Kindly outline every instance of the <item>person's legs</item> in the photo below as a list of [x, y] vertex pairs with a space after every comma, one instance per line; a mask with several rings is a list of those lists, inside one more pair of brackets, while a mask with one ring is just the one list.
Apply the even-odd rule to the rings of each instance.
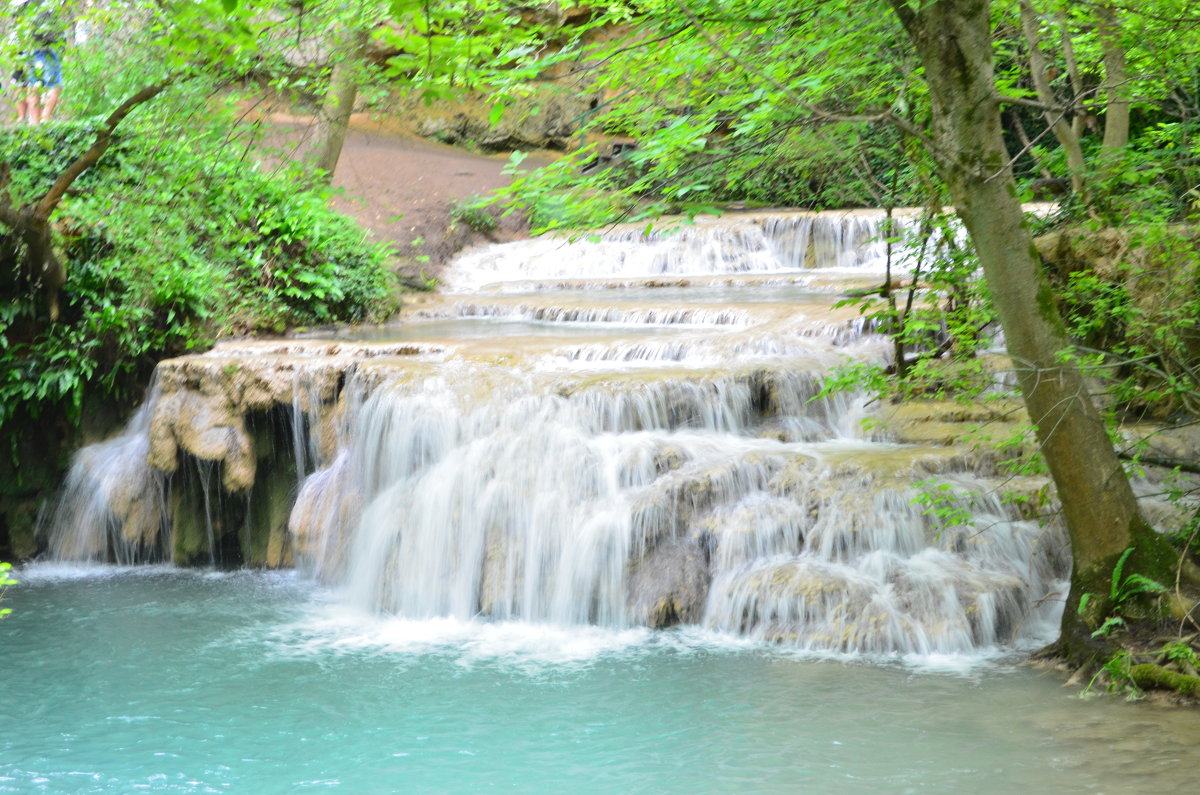
[[40, 111], [40, 96], [39, 89], [31, 86], [26, 89], [25, 106], [25, 120], [30, 125], [34, 125], [39, 124], [41, 120]]
[[46, 122], [52, 117], [58, 101], [61, 91], [61, 86], [56, 86], [45, 91], [42, 97], [39, 122]]
[[12, 74], [12, 80], [13, 104], [16, 114], [16, 122], [18, 125], [26, 121], [27, 117], [27, 107], [26, 96], [28, 92], [27, 81], [24, 69], [17, 69]]

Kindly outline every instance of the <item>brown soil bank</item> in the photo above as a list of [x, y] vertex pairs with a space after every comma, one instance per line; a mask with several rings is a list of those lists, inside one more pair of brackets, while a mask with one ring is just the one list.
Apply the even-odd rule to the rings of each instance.
[[[485, 155], [424, 139], [362, 114], [354, 115], [332, 182], [340, 192], [333, 204], [340, 211], [355, 218], [379, 242], [393, 244], [395, 269], [403, 276], [417, 281], [437, 275], [454, 253], [470, 245], [520, 238], [526, 234], [525, 220], [514, 216], [498, 218], [496, 230], [483, 234], [454, 219], [455, 205], [509, 184], [511, 178], [503, 172], [509, 161], [509, 153]], [[312, 118], [275, 114], [269, 117], [275, 128], [268, 138], [268, 143], [288, 156], [303, 157], [316, 130]], [[525, 161], [527, 168], [549, 162], [553, 156], [542, 152]]]

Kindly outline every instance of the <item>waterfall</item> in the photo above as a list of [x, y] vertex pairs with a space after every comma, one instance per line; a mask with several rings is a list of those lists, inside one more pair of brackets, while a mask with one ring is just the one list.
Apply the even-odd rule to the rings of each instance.
[[[59, 557], [141, 559], [119, 543], [152, 547], [119, 506], [130, 486], [163, 513], [164, 489], [180, 459], [195, 458], [211, 473], [194, 505], [220, 505], [220, 516], [205, 519], [209, 558], [240, 545], [242, 561], [282, 565], [281, 543], [313, 577], [338, 586], [362, 610], [417, 619], [445, 617], [627, 627], [689, 624], [813, 651], [883, 654], [944, 654], [1046, 641], [1052, 637], [1068, 567], [1061, 528], [1025, 519], [1001, 499], [984, 466], [963, 451], [893, 444], [862, 429], [873, 409], [864, 395], [821, 393], [830, 369], [848, 362], [886, 362], [890, 347], [852, 307], [831, 310], [831, 291], [879, 282], [885, 263], [881, 212], [756, 214], [688, 224], [611, 228], [594, 239], [523, 241], [465, 253], [446, 274], [447, 294], [411, 311], [404, 325], [363, 340], [224, 343], [208, 354], [163, 362], [158, 369], [164, 395], [145, 406], [122, 438], [82, 452], [68, 489], [90, 497], [64, 499], [50, 535]], [[930, 479], [975, 519], [972, 527], [942, 527], [915, 503]], [[291, 510], [268, 528], [276, 552], [263, 557], [250, 524], [284, 495]], [[123, 487], [94, 486], [97, 468]], [[900, 212], [900, 226], [914, 227], [916, 215]]]
[[[464, 291], [505, 282], [552, 282], [558, 280], [607, 280], [787, 273], [812, 269], [880, 270], [886, 258], [885, 225], [886, 213], [878, 210], [853, 210], [824, 213], [800, 212], [745, 213], [716, 219], [701, 217], [691, 223], [666, 221], [656, 225], [618, 224], [597, 234], [575, 238], [548, 236], [514, 247], [492, 246], [469, 252], [459, 258], [444, 281], [450, 290]], [[919, 211], [901, 210], [893, 214], [898, 236], [917, 230]]]
[[148, 467], [149, 427], [160, 391], [156, 382], [151, 387], [147, 400], [135, 413], [121, 434], [111, 439], [85, 447], [76, 454], [48, 523], [48, 540], [51, 556], [63, 560], [102, 561], [111, 559], [120, 564], [134, 564], [153, 560], [162, 555], [160, 531], [166, 519], [167, 508], [164, 479], [160, 473]]

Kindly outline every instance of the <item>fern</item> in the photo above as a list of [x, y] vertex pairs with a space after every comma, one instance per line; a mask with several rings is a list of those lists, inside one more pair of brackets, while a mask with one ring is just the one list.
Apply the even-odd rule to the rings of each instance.
[[1130, 546], [1121, 554], [1114, 568], [1110, 586], [1110, 595], [1113, 603], [1118, 605], [1137, 595], [1145, 593], [1160, 593], [1167, 590], [1166, 586], [1142, 574], [1132, 573], [1122, 581], [1121, 577], [1125, 563], [1136, 548]]

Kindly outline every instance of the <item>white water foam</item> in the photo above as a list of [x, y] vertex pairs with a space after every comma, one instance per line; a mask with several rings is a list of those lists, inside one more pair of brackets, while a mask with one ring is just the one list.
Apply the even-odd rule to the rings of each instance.
[[278, 658], [385, 657], [395, 666], [419, 665], [430, 659], [447, 660], [460, 667], [471, 668], [483, 665], [532, 676], [589, 667], [612, 660], [625, 664], [666, 652], [680, 656], [753, 653], [802, 661], [837, 662], [849, 665], [897, 665], [916, 672], [974, 677], [985, 671], [1004, 669], [1016, 660], [1013, 647], [989, 647], [951, 654], [867, 653], [798, 649], [699, 626], [683, 626], [667, 631], [652, 631], [643, 627], [615, 629], [590, 625], [567, 625], [536, 622], [444, 618], [406, 619], [363, 612], [327, 593], [292, 622], [266, 629], [256, 628], [253, 636], [234, 641], [255, 645], [265, 640]]
[[[991, 494], [994, 486], [961, 473], [945, 473], [949, 500], [973, 514], [984, 532], [940, 528], [914, 504], [914, 482], [930, 475], [900, 447], [864, 440], [861, 422], [871, 411], [861, 394], [821, 395], [822, 381], [838, 362], [886, 361], [887, 347], [863, 318], [821, 310], [808, 292], [791, 288], [780, 294], [767, 281], [739, 283], [735, 305], [713, 289], [689, 302], [683, 282], [655, 295], [584, 289], [531, 296], [459, 296], [457, 304], [427, 309], [435, 324], [477, 324], [470, 335], [364, 347], [316, 342], [245, 346], [257, 372], [275, 355], [330, 373], [327, 359], [341, 362], [336, 400], [306, 389], [294, 370], [268, 381], [293, 390], [276, 408], [292, 414], [279, 443], [293, 450], [302, 483], [289, 520], [292, 546], [304, 571], [344, 594], [349, 612], [315, 617], [311, 636], [289, 630], [287, 643], [476, 659], [579, 662], [662, 642], [645, 628], [681, 624], [712, 637], [784, 646], [799, 654], [941, 665], [946, 660], [984, 658], [1043, 639], [1062, 605], [1050, 597], [1067, 571], [1059, 529], [1025, 521]], [[646, 238], [626, 229], [607, 232], [600, 243], [544, 241], [503, 246], [458, 260], [448, 279], [461, 287], [507, 280], [513, 284], [572, 275], [584, 283], [613, 276], [619, 284], [642, 274], [781, 272], [817, 268], [866, 272], [881, 268], [880, 213], [792, 214], [709, 221]], [[241, 349], [227, 349], [190, 365], [229, 368]]]
[[268, 638], [276, 654], [282, 657], [306, 657], [327, 655], [384, 655], [401, 659], [435, 656], [452, 659], [461, 666], [487, 663], [533, 672], [543, 668], [588, 665], [605, 658], [635, 654], [651, 645], [655, 633], [645, 628], [614, 629], [596, 626], [512, 621], [489, 622], [448, 617], [421, 619], [383, 617], [337, 603], [317, 606], [296, 622], [273, 629]]
[[127, 577], [159, 576], [165, 573], [175, 573], [180, 570], [168, 564], [142, 565], [119, 565], [100, 563], [79, 563], [57, 560], [28, 562], [14, 568], [13, 577], [23, 584], [81, 580], [104, 580]]
[[[619, 225], [600, 233], [599, 239], [570, 239], [552, 236], [477, 249], [460, 256], [444, 280], [447, 289], [456, 292], [474, 290], [496, 284], [583, 278], [600, 279], [672, 278], [721, 274], [772, 274], [819, 268], [842, 272], [868, 270], [883, 272], [888, 262], [884, 211], [833, 211], [822, 213], [733, 214], [718, 219], [699, 217], [694, 225], [680, 222], [666, 224], [646, 234], [644, 225]], [[918, 211], [904, 210], [893, 215], [899, 234], [916, 226]], [[902, 250], [894, 251], [892, 266], [898, 273], [906, 268]]]
[[136, 412], [121, 434], [109, 440], [85, 447], [76, 454], [60, 497], [51, 513], [48, 525], [49, 543], [53, 556], [58, 559], [104, 562], [111, 559], [124, 565], [154, 561], [159, 555], [159, 535], [167, 517], [164, 478], [146, 466], [149, 449], [149, 428], [157, 397], [157, 388], [152, 386], [148, 399]]

